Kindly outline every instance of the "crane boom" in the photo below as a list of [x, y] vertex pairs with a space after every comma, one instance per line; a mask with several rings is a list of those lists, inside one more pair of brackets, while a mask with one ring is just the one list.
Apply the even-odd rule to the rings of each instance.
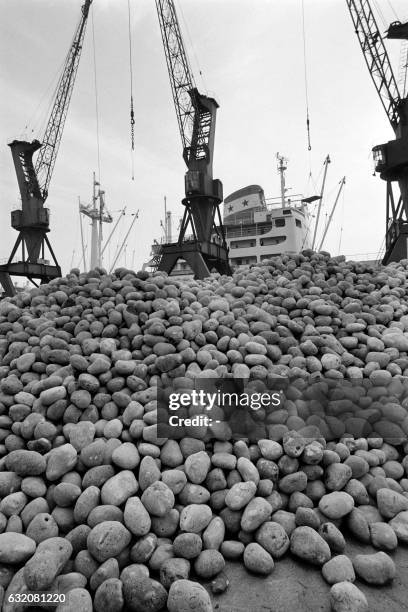
[[44, 203], [48, 195], [48, 190], [61, 140], [66, 118], [80, 59], [89, 11], [92, 0], [86, 0], [81, 10], [82, 14], [64, 64], [64, 68], [57, 86], [53, 106], [42, 141], [42, 145], [35, 163], [35, 170]]
[[170, 83], [183, 147], [183, 151], [190, 146], [192, 137], [194, 114], [193, 102], [190, 93], [195, 87], [194, 79], [185, 50], [180, 28], [174, 4], [167, 0], [156, 0], [156, 6], [167, 66], [170, 77]]
[[385, 111], [394, 130], [397, 130], [400, 120], [400, 113], [399, 109], [401, 100], [398, 85], [393, 72], [389, 57], [378, 27], [375, 17], [368, 0], [346, 0], [358, 39], [369, 71]]

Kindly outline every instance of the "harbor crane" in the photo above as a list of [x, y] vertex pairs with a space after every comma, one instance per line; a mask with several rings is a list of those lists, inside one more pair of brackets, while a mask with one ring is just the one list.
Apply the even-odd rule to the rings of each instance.
[[[213, 178], [213, 161], [216, 113], [218, 105], [214, 98], [201, 94], [197, 89], [186, 53], [173, 0], [156, 0], [156, 5], [171, 87], [183, 149], [183, 158], [187, 168], [185, 176], [185, 197], [182, 201], [184, 212], [177, 242], [163, 244], [158, 269], [170, 274], [179, 259], [184, 259], [193, 271], [195, 278], [202, 279], [209, 276], [213, 269], [222, 274], [230, 274], [228, 251], [220, 211], [220, 205], [223, 199], [223, 190], [221, 181]], [[192, 234], [192, 238], [187, 234], [190, 227]]]
[[[0, 266], [0, 280], [6, 295], [14, 295], [16, 291], [10, 276], [25, 276], [36, 286], [34, 279], [39, 279], [41, 283], [47, 283], [52, 279], [61, 276], [61, 270], [47, 235], [50, 230], [49, 223], [49, 209], [44, 206], [48, 196], [48, 191], [56, 160], [80, 59], [89, 11], [92, 0], [85, 0], [81, 10], [81, 17], [65, 60], [64, 67], [57, 86], [52, 108], [42, 141], [35, 140], [31, 142], [15, 140], [9, 144], [11, 150], [21, 198], [21, 209], [11, 211], [11, 224], [19, 233], [7, 263]], [[46, 246], [53, 260], [52, 264], [45, 258]], [[21, 260], [13, 262], [19, 248], [21, 248]], [[38, 155], [34, 166], [33, 156], [38, 150]]]
[[[376, 89], [394, 132], [395, 139], [373, 148], [375, 170], [386, 183], [386, 227], [384, 264], [403, 259], [408, 257], [408, 97], [401, 96], [388, 54], [368, 0], [346, 0], [365, 60]], [[397, 21], [390, 24], [385, 38], [408, 40], [408, 24]], [[393, 183], [397, 182], [399, 187], [399, 197], [394, 196]]]

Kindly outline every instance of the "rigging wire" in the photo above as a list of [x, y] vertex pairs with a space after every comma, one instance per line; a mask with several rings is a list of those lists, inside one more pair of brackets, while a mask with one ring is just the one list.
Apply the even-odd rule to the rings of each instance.
[[100, 148], [99, 125], [99, 114], [98, 93], [97, 76], [96, 53], [95, 37], [94, 20], [94, 11], [92, 7], [91, 16], [92, 29], [93, 51], [94, 82], [95, 100], [96, 126], [97, 153], [98, 175], [98, 181], [100, 184], [101, 178]]
[[308, 148], [309, 153], [312, 149], [311, 145], [310, 122], [309, 109], [308, 86], [307, 70], [306, 49], [306, 36], [305, 19], [304, 0], [302, 0], [302, 25], [303, 47], [303, 51], [304, 73], [305, 95], [306, 105], [306, 124], [307, 130]]
[[134, 114], [133, 87], [133, 70], [132, 47], [131, 20], [130, 0], [128, 0], [128, 27], [129, 49], [129, 58], [130, 80], [130, 121], [131, 143], [131, 158], [132, 180], [134, 180], [134, 127], [135, 123]]
[[208, 89], [204, 77], [198, 57], [195, 51], [195, 47], [189, 30], [187, 22], [184, 16], [184, 14], [179, 2], [178, 1], [177, 12], [181, 17], [183, 24], [183, 29], [187, 35], [188, 43], [190, 49], [194, 59], [194, 61], [197, 67], [198, 72], [201, 78], [202, 84], [204, 89], [208, 94]]
[[343, 235], [344, 212], [345, 202], [345, 193], [346, 185], [345, 182], [343, 186], [342, 197], [341, 218], [341, 223], [339, 235], [338, 251], [338, 255], [340, 255], [342, 239]]

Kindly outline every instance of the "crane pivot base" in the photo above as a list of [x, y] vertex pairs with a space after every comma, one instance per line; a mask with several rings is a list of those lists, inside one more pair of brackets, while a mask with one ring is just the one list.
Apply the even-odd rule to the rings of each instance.
[[[13, 276], [19, 276], [26, 277], [35, 286], [39, 285], [32, 279], [39, 279], [41, 284], [47, 283], [53, 279], [61, 277], [62, 273], [55, 256], [45, 231], [37, 231], [31, 230], [21, 231], [17, 239], [7, 263], [0, 266], [0, 282], [6, 296], [10, 296], [15, 295], [16, 291], [10, 277]], [[53, 262], [52, 265], [49, 260], [45, 259], [45, 248], [47, 246]], [[13, 261], [20, 246], [21, 248], [20, 261]], [[31, 256], [35, 251], [37, 259], [33, 261]], [[33, 248], [34, 237], [36, 243]]]
[[158, 268], [159, 271], [164, 271], [170, 274], [174, 268], [179, 259], [184, 259], [188, 264], [194, 273], [194, 277], [201, 280], [209, 276], [214, 269], [221, 274], [231, 274], [231, 271], [228, 260], [228, 252], [223, 246], [212, 242], [206, 243], [202, 243], [194, 240], [182, 243], [170, 243], [162, 245], [161, 258]]
[[383, 265], [387, 265], [392, 262], [397, 262], [408, 258], [408, 222], [399, 221], [397, 224], [392, 224], [387, 233], [387, 239], [388, 247], [385, 253], [382, 261]]

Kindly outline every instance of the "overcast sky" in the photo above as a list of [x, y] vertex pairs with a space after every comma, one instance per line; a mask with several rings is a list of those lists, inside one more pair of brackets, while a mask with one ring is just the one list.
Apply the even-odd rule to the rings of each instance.
[[[276, 170], [276, 152], [288, 157], [287, 184], [293, 194], [313, 195], [320, 187], [323, 163], [328, 152], [332, 160], [328, 171], [325, 214], [331, 210], [341, 177], [346, 174], [346, 185], [324, 247], [335, 255], [377, 253], [385, 230], [385, 183], [373, 175], [371, 148], [393, 138], [393, 133], [366, 68], [345, 0], [305, 0], [306, 54], [312, 152], [307, 151], [306, 116], [301, 0], [176, 0], [186, 47], [199, 90], [214, 96], [219, 103], [215, 144], [214, 176], [223, 180], [224, 196], [249, 184], [261, 184], [267, 197], [279, 196], [279, 177]], [[131, 177], [129, 107], [130, 85], [127, 0], [94, 0], [75, 86], [47, 202], [52, 214], [50, 239], [64, 272], [81, 261], [77, 197], [90, 201], [93, 170], [98, 173], [92, 23], [94, 28], [99, 117], [101, 184], [106, 192], [106, 203], [115, 218], [124, 204], [130, 212], [141, 211], [127, 244], [126, 265], [138, 268], [148, 259], [152, 239], [160, 237], [164, 195], [175, 217], [181, 216], [185, 169], [154, 0], [131, 0], [135, 115], [134, 182]], [[20, 199], [8, 142], [16, 138], [42, 138], [54, 88], [79, 18], [82, 0], [0, 0], [1, 85], [0, 132], [1, 203], [0, 208], [0, 258], [7, 258], [18, 233], [10, 228], [10, 210]], [[391, 21], [408, 19], [407, 0], [375, 0], [372, 7], [379, 7], [378, 22], [382, 32]], [[401, 45], [400, 41], [386, 41], [397, 78]], [[127, 217], [112, 241], [110, 259], [133, 218]]]

